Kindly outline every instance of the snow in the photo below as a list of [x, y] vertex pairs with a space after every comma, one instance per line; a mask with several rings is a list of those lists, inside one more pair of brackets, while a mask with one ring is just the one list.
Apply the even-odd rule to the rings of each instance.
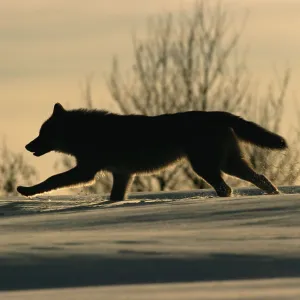
[[237, 189], [234, 196], [229, 198], [218, 198], [212, 190], [204, 190], [135, 194], [131, 195], [129, 200], [116, 203], [110, 203], [104, 195], [54, 195], [47, 195], [30, 199], [15, 197], [0, 198], [0, 299], [112, 299], [296, 299], [300, 299], [300, 186], [281, 186], [282, 195], [266, 195], [256, 188]]

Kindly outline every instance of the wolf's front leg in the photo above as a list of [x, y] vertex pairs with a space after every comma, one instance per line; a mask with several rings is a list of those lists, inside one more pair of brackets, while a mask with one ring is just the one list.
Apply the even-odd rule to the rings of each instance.
[[96, 172], [90, 169], [81, 168], [77, 166], [77, 167], [67, 171], [50, 177], [43, 182], [36, 185], [30, 187], [18, 186], [17, 191], [21, 194], [25, 196], [31, 196], [42, 193], [61, 188], [63, 188], [91, 181], [95, 177]]
[[127, 191], [130, 187], [133, 177], [131, 174], [123, 174], [113, 173], [113, 184], [111, 192], [110, 199], [112, 201], [120, 201], [125, 200]]

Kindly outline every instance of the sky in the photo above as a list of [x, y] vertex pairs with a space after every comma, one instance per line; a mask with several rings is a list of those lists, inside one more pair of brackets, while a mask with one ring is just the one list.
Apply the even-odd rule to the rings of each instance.
[[[90, 0], [86, 1], [70, 0], [61, 1], [55, 0], [24, 0], [0, 1], [0, 139], [4, 138], [12, 151], [24, 153], [26, 159], [38, 169], [42, 179], [54, 173], [53, 164], [61, 155], [53, 153], [37, 158], [26, 152], [24, 146], [37, 135], [41, 123], [50, 116], [55, 102], [60, 102], [69, 108], [77, 108], [83, 105], [82, 88], [86, 77], [93, 73], [93, 98], [99, 108], [115, 110], [104, 79], [110, 73], [112, 56], [117, 55], [124, 68], [129, 67], [132, 61], [131, 32], [135, 31], [142, 34], [147, 18], [166, 12], [175, 12], [182, 8], [189, 9], [193, 7], [193, 0], [156, 0], [148, 1], [126, 0]], [[223, 2], [238, 20], [248, 11], [248, 18], [241, 41], [241, 47], [247, 48], [247, 61], [251, 72], [259, 83], [266, 83], [273, 79], [275, 68], [280, 76], [286, 67], [291, 67], [292, 77], [286, 101], [286, 122], [295, 123], [295, 104], [299, 98], [298, 82], [300, 78], [299, 64], [300, 42], [299, 36], [300, 20], [300, 0], [224, 0]]]

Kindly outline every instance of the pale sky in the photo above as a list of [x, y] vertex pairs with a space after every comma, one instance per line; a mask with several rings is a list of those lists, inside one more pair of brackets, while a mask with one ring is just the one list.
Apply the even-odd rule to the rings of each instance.
[[[192, 7], [193, 1], [161, 0], [142, 1], [134, 0], [90, 0], [86, 1], [70, 0], [61, 1], [55, 0], [0, 1], [0, 138], [5, 137], [9, 147], [15, 151], [24, 152], [25, 156], [39, 171], [41, 180], [54, 173], [53, 163], [61, 154], [50, 154], [37, 158], [26, 152], [24, 146], [37, 135], [41, 124], [51, 113], [54, 102], [60, 102], [70, 108], [77, 108], [83, 105], [80, 87], [88, 74], [94, 73], [93, 88], [94, 98], [98, 107], [114, 109], [103, 76], [109, 73], [113, 54], [117, 54], [123, 66], [130, 66], [132, 59], [131, 36], [132, 30], [142, 33], [148, 17], [164, 12], [173, 12], [179, 9]], [[240, 44], [248, 49], [247, 59], [249, 67], [254, 77], [261, 83], [274, 79], [274, 65], [280, 73], [289, 65], [292, 70], [292, 79], [287, 100], [287, 119], [293, 120], [294, 101], [299, 95], [298, 82], [300, 78], [299, 64], [300, 42], [300, 0], [224, 0], [237, 18], [242, 18], [248, 8], [249, 16]]]

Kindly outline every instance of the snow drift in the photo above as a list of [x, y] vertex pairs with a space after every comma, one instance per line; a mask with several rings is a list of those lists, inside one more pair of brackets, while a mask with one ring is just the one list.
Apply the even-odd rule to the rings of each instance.
[[129, 200], [116, 203], [109, 202], [102, 195], [69, 196], [47, 196], [30, 199], [20, 197], [0, 199], [0, 228], [1, 232], [0, 247], [0, 297], [4, 299], [51, 299], [56, 296], [65, 299], [156, 299], [300, 299], [300, 230], [300, 187], [279, 187], [283, 194], [270, 196], [255, 188], [236, 189], [234, 198], [218, 198], [213, 190], [132, 194]]

